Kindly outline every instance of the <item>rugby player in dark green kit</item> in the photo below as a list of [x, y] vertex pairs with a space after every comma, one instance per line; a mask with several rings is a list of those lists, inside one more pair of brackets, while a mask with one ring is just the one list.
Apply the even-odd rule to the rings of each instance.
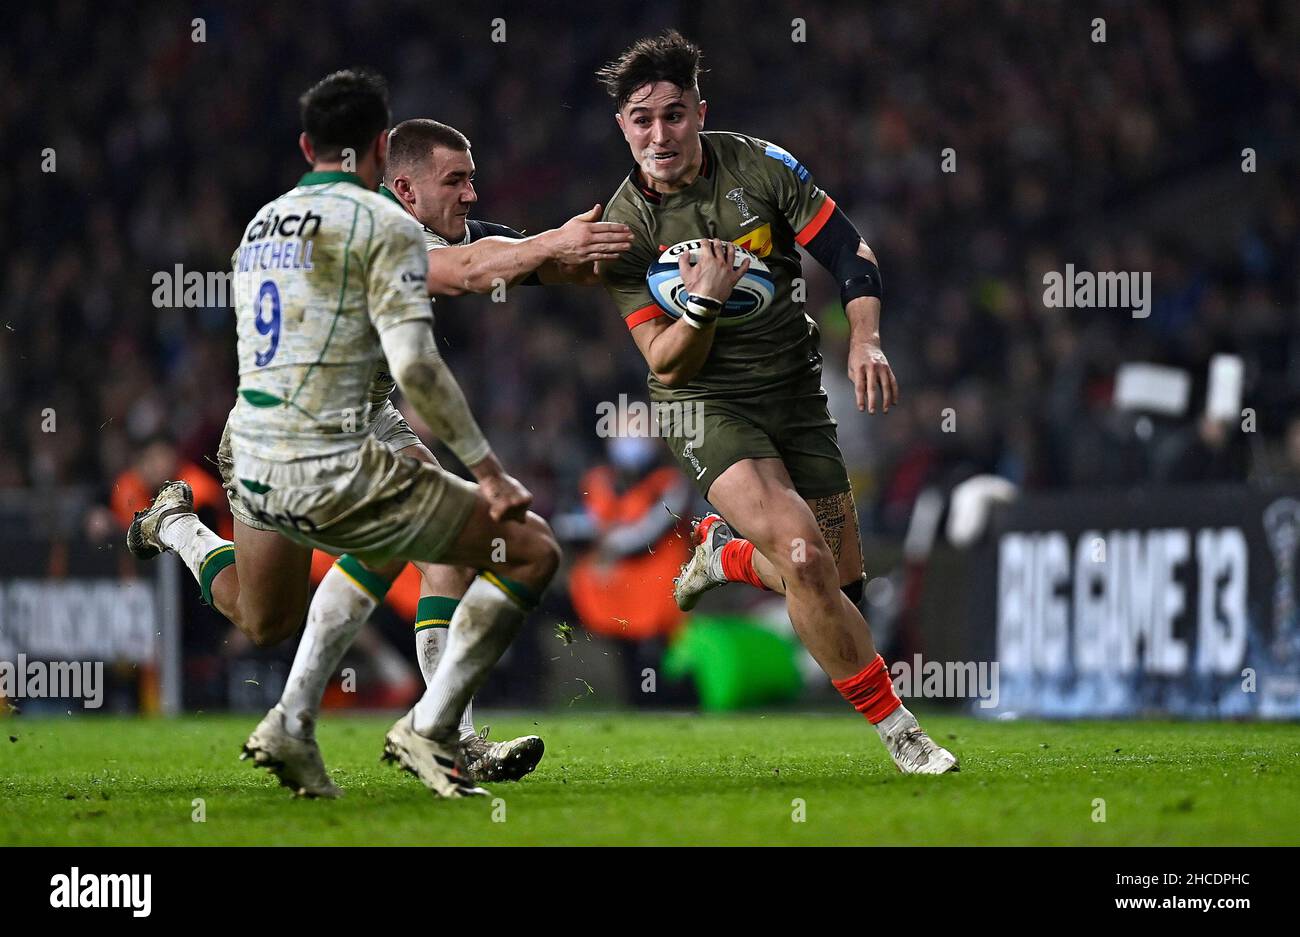
[[[718, 512], [695, 525], [696, 548], [674, 590], [680, 606], [690, 609], [704, 591], [734, 580], [784, 594], [794, 630], [843, 696], [874, 725], [897, 767], [905, 773], [939, 774], [958, 769], [957, 758], [933, 742], [898, 698], [859, 606], [862, 592], [862, 559], [851, 489], [823, 388], [817, 328], [792, 293], [801, 271], [798, 244], [835, 276], [851, 327], [849, 365], [859, 409], [888, 411], [899, 390], [880, 343], [881, 280], [875, 256], [828, 194], [815, 185], [808, 170], [781, 147], [737, 133], [702, 133], [707, 107], [699, 91], [700, 49], [674, 31], [639, 41], [597, 73], [618, 107], [616, 119], [637, 164], [610, 201], [603, 220], [627, 224], [633, 231], [633, 248], [601, 268], [601, 277], [649, 366], [651, 400], [691, 407], [699, 424], [688, 434], [680, 422], [667, 440], [679, 463]], [[683, 252], [678, 263], [689, 300], [683, 315], [673, 319], [653, 300], [646, 271], [670, 245], [700, 239], [699, 261], [691, 265]], [[737, 263], [737, 244], [764, 260], [776, 284], [772, 302], [755, 316], [730, 317], [719, 315], [750, 262]]]

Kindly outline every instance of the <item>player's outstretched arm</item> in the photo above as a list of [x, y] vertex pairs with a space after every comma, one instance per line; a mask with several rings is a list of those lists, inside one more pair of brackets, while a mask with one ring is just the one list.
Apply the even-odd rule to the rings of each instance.
[[685, 288], [690, 295], [689, 311], [676, 321], [669, 323], [663, 318], [652, 319], [635, 327], [631, 334], [657, 380], [669, 387], [679, 387], [688, 384], [704, 365], [712, 346], [717, 317], [736, 284], [749, 269], [749, 259], [733, 269], [736, 246], [730, 242], [707, 238], [701, 242], [700, 260], [691, 266], [686, 252], [679, 257], [679, 267]]
[[533, 273], [547, 267], [542, 282], [583, 282], [578, 279], [563, 279], [563, 271], [592, 266], [596, 261], [616, 259], [632, 245], [631, 230], [626, 225], [599, 221], [603, 207], [598, 205], [571, 219], [564, 225], [527, 238], [487, 237], [464, 246], [430, 251], [427, 284], [431, 295], [455, 296], [467, 293], [489, 293], [501, 283], [511, 286]]
[[408, 320], [391, 326], [380, 333], [381, 343], [394, 378], [404, 394], [435, 435], [442, 439], [477, 479], [495, 520], [523, 520], [531, 503], [531, 494], [516, 480], [504, 471], [470, 411], [462, 390], [437, 349], [431, 324], [428, 320]]

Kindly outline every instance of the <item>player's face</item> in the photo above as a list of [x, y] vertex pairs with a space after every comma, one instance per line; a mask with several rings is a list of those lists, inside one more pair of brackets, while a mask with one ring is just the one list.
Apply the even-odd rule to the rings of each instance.
[[453, 243], [462, 239], [466, 231], [466, 221], [471, 207], [478, 199], [473, 183], [475, 165], [471, 154], [442, 147], [435, 147], [419, 172], [410, 177], [410, 184], [415, 196], [412, 212], [419, 222]]
[[666, 81], [660, 81], [637, 90], [615, 117], [638, 165], [650, 186], [661, 191], [676, 191], [693, 181], [703, 163], [699, 133], [704, 125], [707, 103], [701, 100], [696, 89], [682, 89]]

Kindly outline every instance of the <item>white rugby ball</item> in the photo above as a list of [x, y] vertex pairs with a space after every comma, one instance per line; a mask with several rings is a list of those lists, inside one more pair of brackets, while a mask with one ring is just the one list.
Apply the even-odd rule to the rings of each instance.
[[[775, 282], [769, 267], [757, 255], [736, 244], [734, 268], [739, 268], [747, 258], [751, 265], [732, 291], [718, 319], [718, 328], [735, 326], [761, 315], [771, 305], [775, 291]], [[679, 318], [686, 310], [687, 293], [679, 268], [679, 258], [686, 252], [691, 265], [697, 264], [702, 244], [700, 239], [684, 241], [667, 248], [647, 271], [647, 284], [656, 303], [672, 318]]]

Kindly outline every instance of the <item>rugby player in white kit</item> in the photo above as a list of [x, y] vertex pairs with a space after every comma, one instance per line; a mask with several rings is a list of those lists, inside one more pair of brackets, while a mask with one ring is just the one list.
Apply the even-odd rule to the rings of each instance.
[[[314, 168], [294, 189], [265, 207], [248, 227], [236, 264], [241, 386], [230, 428], [239, 497], [254, 520], [302, 545], [304, 562], [311, 546], [350, 556], [359, 594], [394, 577], [408, 559], [483, 568], [452, 616], [446, 648], [421, 702], [388, 735], [386, 751], [443, 797], [478, 792], [458, 765], [457, 725], [462, 707], [505, 647], [555, 568], [557, 548], [543, 520], [527, 512], [528, 493], [502, 470], [466, 408], [464, 399], [433, 345], [422, 228], [375, 191], [386, 158], [388, 113], [382, 82], [373, 76], [343, 71], [329, 77], [304, 96], [303, 152]], [[480, 481], [475, 487], [433, 466], [399, 455], [374, 437], [370, 390], [384, 361], [415, 408]], [[209, 570], [229, 546], [208, 544], [180, 493], [166, 489], [133, 528], [136, 555], [172, 548], [183, 556], [209, 595], [215, 577]], [[285, 712], [277, 706], [254, 733], [245, 749], [300, 793], [330, 796], [337, 792], [326, 776], [313, 738], [290, 737], [285, 728]], [[310, 619], [286, 692], [316, 701], [365, 614], [343, 608]], [[540, 237], [514, 251], [536, 269]], [[588, 242], [607, 238], [615, 226], [593, 226]], [[603, 248], [593, 242], [578, 260], [601, 259]], [[354, 174], [343, 169], [347, 152], [357, 154]]]

